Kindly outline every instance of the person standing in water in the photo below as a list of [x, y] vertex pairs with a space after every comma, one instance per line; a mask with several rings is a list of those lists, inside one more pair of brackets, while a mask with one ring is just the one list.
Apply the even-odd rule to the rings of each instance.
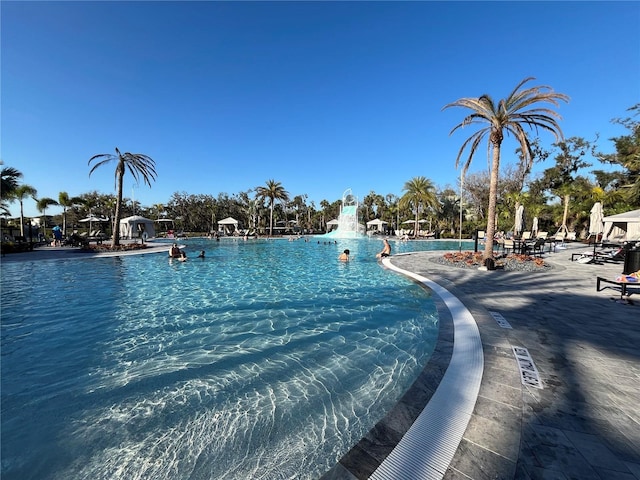
[[350, 250], [349, 249], [345, 249], [340, 255], [338, 258], [340, 261], [347, 262], [349, 261]]

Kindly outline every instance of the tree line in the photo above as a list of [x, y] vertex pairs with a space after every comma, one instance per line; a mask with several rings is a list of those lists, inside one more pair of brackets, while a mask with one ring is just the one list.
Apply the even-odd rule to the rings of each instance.
[[[462, 98], [443, 108], [461, 107], [471, 112], [450, 133], [455, 133], [463, 127], [476, 124], [480, 126], [461, 146], [455, 165], [463, 167], [459, 185], [438, 187], [427, 177], [417, 176], [406, 181], [399, 196], [371, 191], [360, 200], [359, 218], [363, 223], [376, 218], [383, 220], [394, 230], [406, 227], [417, 235], [418, 221], [423, 220], [443, 237], [453, 237], [462, 227], [463, 237], [468, 238], [477, 230], [485, 230], [489, 238], [497, 230], [512, 231], [517, 207], [523, 205], [529, 218], [538, 217], [539, 230], [571, 230], [583, 237], [588, 226], [590, 210], [594, 202], [601, 202], [607, 215], [640, 207], [640, 123], [637, 119], [640, 104], [630, 107], [631, 116], [612, 120], [627, 129], [628, 134], [610, 139], [615, 149], [614, 153], [602, 153], [598, 147], [598, 137], [590, 141], [580, 137], [564, 138], [557, 121], [559, 116], [553, 109], [539, 106], [546, 103], [556, 107], [559, 101], [568, 101], [568, 97], [543, 86], [524, 88], [530, 77], [519, 83], [508, 97], [496, 103], [487, 94], [476, 98]], [[51, 225], [61, 225], [66, 235], [69, 227], [76, 228], [79, 220], [90, 215], [108, 218], [114, 246], [119, 242], [119, 219], [136, 214], [155, 220], [169, 218], [175, 221], [175, 228], [187, 232], [207, 233], [217, 230], [217, 222], [231, 216], [245, 227], [273, 235], [275, 225], [284, 224], [291, 231], [324, 232], [328, 221], [338, 217], [341, 201], [322, 200], [318, 206], [304, 194], [291, 196], [280, 182], [270, 178], [265, 184], [235, 194], [221, 193], [217, 195], [176, 192], [163, 204], [144, 206], [134, 200], [123, 197], [122, 182], [126, 172], [150, 186], [156, 176], [155, 161], [144, 154], [122, 153], [116, 147], [115, 154], [99, 154], [89, 159], [90, 173], [105, 165], [115, 163], [116, 195], [94, 191], [72, 196], [61, 190], [57, 199], [38, 197], [36, 188], [22, 181], [22, 173], [14, 167], [3, 167], [0, 206], [3, 227], [9, 225], [9, 203], [20, 203], [20, 228], [24, 226], [23, 204], [32, 198], [46, 224], [47, 212], [53, 207], [62, 207], [62, 212], [53, 215]], [[491, 168], [485, 172], [466, 174], [477, 150], [485, 141], [489, 148]], [[556, 141], [549, 150], [542, 148], [538, 137], [531, 138], [525, 128], [552, 133]], [[501, 165], [504, 134], [513, 136], [518, 146], [509, 160]], [[550, 158], [556, 163], [534, 178], [530, 177], [532, 165]], [[594, 168], [587, 177], [583, 172], [593, 165], [590, 160], [614, 169]], [[485, 257], [493, 255], [490, 244], [485, 251]]]

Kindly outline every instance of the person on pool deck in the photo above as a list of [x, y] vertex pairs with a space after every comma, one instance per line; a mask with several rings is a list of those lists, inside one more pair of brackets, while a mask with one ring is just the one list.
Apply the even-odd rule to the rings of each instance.
[[169, 257], [174, 258], [179, 258], [181, 255], [180, 249], [178, 247], [177, 243], [174, 243], [170, 249], [169, 253]]
[[348, 262], [350, 253], [349, 249], [345, 249], [343, 252], [338, 258], [341, 261]]
[[383, 239], [384, 245], [382, 251], [377, 254], [376, 257], [378, 258], [382, 258], [390, 256], [391, 252], [391, 247], [387, 239]]

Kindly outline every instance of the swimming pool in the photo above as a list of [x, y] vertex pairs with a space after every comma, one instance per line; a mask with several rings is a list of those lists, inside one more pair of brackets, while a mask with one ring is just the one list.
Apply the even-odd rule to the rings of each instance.
[[[419, 374], [431, 354], [438, 329], [437, 312], [428, 294], [413, 282], [381, 268], [373, 256], [382, 248], [380, 239], [328, 241], [310, 236], [309, 241], [263, 240], [187, 240], [188, 263], [169, 261], [163, 254], [65, 261], [11, 262], [2, 263], [2, 451], [2, 479], [55, 478], [159, 478], [178, 479], [317, 478], [331, 466], [383, 416]], [[423, 249], [457, 249], [458, 242], [393, 242], [393, 253]], [[351, 249], [351, 261], [346, 264], [335, 260], [343, 249]], [[199, 249], [208, 252], [205, 260], [193, 258]]]

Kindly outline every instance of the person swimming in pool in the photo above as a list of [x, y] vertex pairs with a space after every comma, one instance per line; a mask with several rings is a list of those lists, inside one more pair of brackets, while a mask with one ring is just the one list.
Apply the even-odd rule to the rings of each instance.
[[340, 255], [338, 258], [340, 261], [347, 262], [349, 261], [350, 250], [349, 249], [345, 249]]
[[384, 243], [382, 251], [377, 254], [376, 257], [378, 258], [382, 258], [390, 256], [391, 252], [391, 247], [387, 239], [386, 238], [382, 240]]

